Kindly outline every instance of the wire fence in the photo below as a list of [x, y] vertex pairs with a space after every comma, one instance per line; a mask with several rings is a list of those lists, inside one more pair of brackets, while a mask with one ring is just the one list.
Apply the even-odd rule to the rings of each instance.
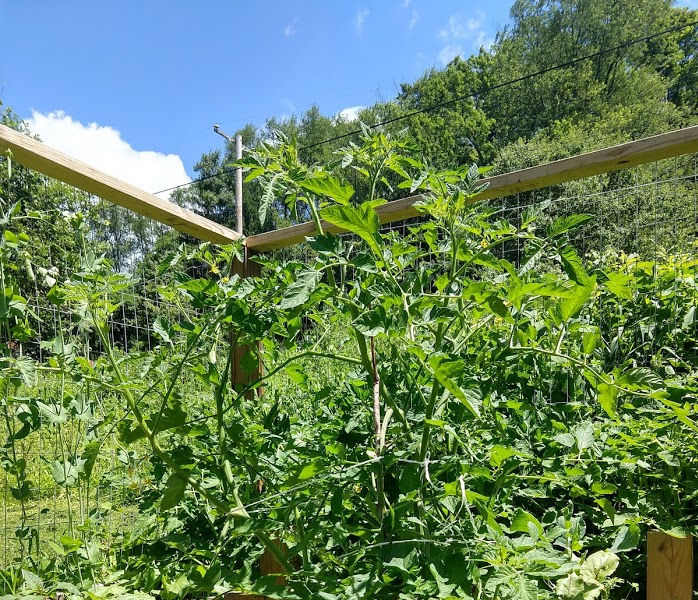
[[[136, 525], [139, 500], [149, 491], [151, 469], [144, 446], [117, 444], [95, 462], [89, 477], [80, 478], [64, 469], [66, 456], [90, 440], [89, 427], [80, 419], [81, 399], [89, 396], [95, 421], [124, 416], [118, 397], [102, 388], [92, 388], [89, 381], [70, 381], [50, 368], [55, 353], [48, 346], [64, 332], [75, 331], [74, 307], [53, 305], [47, 298], [49, 287], [39, 276], [22, 291], [31, 310], [35, 335], [19, 350], [38, 359], [48, 369], [38, 373], [34, 386], [25, 386], [0, 428], [4, 439], [20, 430], [31, 416], [21, 396], [38, 400], [49, 408], [69, 395], [76, 408], [70, 420], [61, 416], [3, 449], [4, 455], [14, 451], [13, 463], [23, 459], [30, 486], [24, 491], [15, 471], [3, 469], [0, 549], [3, 566], [23, 556], [36, 560], [70, 547], [70, 539], [89, 531], [98, 548], [117, 547]], [[649, 319], [634, 324], [632, 331], [618, 331], [619, 343], [635, 344], [634, 360], [649, 362], [656, 351], [654, 331], [683, 319], [696, 337], [698, 320], [688, 321], [687, 312], [698, 303], [698, 289], [694, 280], [698, 270], [698, 155], [688, 155], [635, 168], [488, 202], [492, 219], [505, 219], [518, 227], [530, 209], [540, 208], [542, 230], [557, 217], [583, 213], [594, 217], [575, 232], [572, 242], [588, 266], [620, 265], [633, 269], [646, 262], [656, 286], [643, 301], [658, 308]], [[162, 273], [157, 266], [182, 244], [193, 244], [165, 227], [81, 194], [67, 194], [52, 208], [61, 228], [78, 214], [84, 215], [85, 250], [108, 255], [118, 270], [132, 276], [131, 284], [122, 291], [118, 310], [110, 318], [109, 342], [124, 355], [150, 350], [159, 343], [155, 322], [164, 315], [171, 323], [190, 318], [196, 309], [161, 292], [171, 274]], [[47, 252], [41, 257], [50, 276], [68, 274], [77, 267], [76, 255], [84, 251], [72, 245], [72, 252], [51, 242], [50, 230], [45, 230]], [[661, 295], [671, 298], [672, 288], [666, 286], [660, 266], [681, 274], [689, 296], [675, 294], [668, 316], [655, 300]], [[306, 244], [273, 252], [274, 259], [311, 261], [314, 253]], [[521, 242], [513, 241], [501, 246], [501, 257], [517, 264], [527, 251]], [[80, 354], [88, 359], [101, 355], [100, 341], [85, 331]], [[384, 226], [382, 234], [409, 237], [411, 225], [423, 220], [419, 219]], [[45, 180], [30, 195], [57, 196], [52, 182]], [[698, 365], [698, 349], [682, 347], [680, 359]], [[76, 485], [67, 486], [61, 477], [76, 477]], [[185, 385], [196, 391], [197, 381], [193, 376]], [[614, 315], [605, 315], [607, 328], [613, 326]], [[29, 192], [15, 189], [14, 194], [30, 196]]]
[[[174, 323], [191, 319], [197, 312], [182, 298], [162, 294], [174, 275], [158, 268], [168, 257], [191, 249], [197, 242], [169, 228], [15, 165], [13, 177], [3, 185], [3, 212], [19, 201], [28, 220], [16, 225], [31, 237], [27, 259], [33, 273], [17, 276], [21, 283], [20, 296], [25, 300], [31, 334], [25, 339], [7, 341], [11, 358], [31, 357], [41, 366], [16, 390], [11, 390], [7, 378], [2, 385], [4, 419], [0, 420], [2, 481], [0, 520], [0, 567], [31, 563], [76, 549], [76, 539], [94, 540], [80, 549], [87, 554], [119, 548], [125, 536], [132, 534], [138, 517], [137, 505], [151, 487], [152, 466], [142, 443], [127, 445], [117, 441], [117, 425], [126, 413], [120, 395], [94, 383], [102, 374], [96, 370], [94, 380], [73, 380], [57, 365], [57, 361], [85, 360], [97, 370], [104, 348], [99, 337], [75, 318], [81, 307], [51, 300], [53, 283], [75, 277], [87, 262], [106, 256], [115, 272], [128, 277], [116, 300], [117, 308], [108, 318], [108, 343], [122, 357], [143, 354], [163, 342], [156, 334], [158, 318]], [[97, 426], [111, 432], [102, 448], [95, 432]], [[195, 392], [198, 384], [194, 377], [185, 377], [184, 385]], [[201, 266], [188, 265], [189, 275], [200, 276]], [[90, 465], [89, 448], [99, 449]], [[127, 371], [126, 376], [137, 378], [139, 373]]]

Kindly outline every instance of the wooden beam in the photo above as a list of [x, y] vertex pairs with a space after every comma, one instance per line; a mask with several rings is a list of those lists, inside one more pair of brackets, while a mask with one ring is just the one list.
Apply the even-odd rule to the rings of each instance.
[[691, 600], [693, 596], [693, 567], [692, 538], [689, 534], [683, 538], [676, 538], [659, 531], [649, 531], [647, 539], [647, 600]]
[[[489, 186], [485, 191], [473, 198], [472, 202], [504, 197], [628, 168], [698, 151], [698, 125], [592, 152], [513, 172], [486, 178], [481, 181]], [[259, 252], [277, 249], [301, 243], [309, 236], [315, 235], [315, 228], [311, 222], [249, 237], [246, 241], [247, 247]], [[376, 209], [382, 224], [405, 220], [420, 215], [414, 204], [423, 197], [418, 195], [386, 203]], [[332, 233], [344, 231], [323, 222], [323, 228]]]
[[26, 167], [80, 189], [86, 192], [140, 214], [204, 241], [219, 243], [229, 243], [240, 238], [239, 234], [229, 229], [168, 201], [164, 200], [98, 170], [50, 147], [26, 135], [0, 124], [0, 153], [4, 154], [8, 149], [12, 154], [12, 160]]

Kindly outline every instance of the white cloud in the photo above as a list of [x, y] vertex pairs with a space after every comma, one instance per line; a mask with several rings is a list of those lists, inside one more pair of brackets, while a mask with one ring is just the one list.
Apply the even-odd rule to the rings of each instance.
[[421, 16], [419, 12], [415, 9], [413, 9], [412, 12], [410, 20], [408, 24], [408, 31], [412, 31], [420, 19]]
[[360, 36], [362, 34], [364, 25], [370, 13], [369, 9], [363, 9], [358, 12], [354, 20], [354, 25], [357, 32]]
[[296, 26], [298, 22], [298, 18], [296, 17], [289, 24], [288, 23], [284, 29], [284, 34], [286, 37], [290, 37], [295, 35], [296, 33]]
[[341, 119], [345, 121], [353, 121], [358, 120], [359, 114], [362, 110], [366, 109], [366, 106], [361, 105], [359, 106], [348, 107], [343, 109], [337, 113], [336, 118]]
[[411, 6], [412, 2], [412, 0], [403, 0], [403, 6], [404, 8], [408, 8]]
[[[46, 115], [33, 110], [32, 116], [27, 122], [30, 130], [38, 135], [47, 145], [86, 163], [95, 168], [151, 193], [163, 189], [191, 181], [179, 156], [174, 154], [165, 154], [154, 151], [139, 151], [132, 148], [121, 136], [120, 132], [108, 126], [101, 126], [94, 122], [86, 125], [74, 120], [62, 111], [51, 112]], [[169, 198], [169, 193], [161, 196]]]
[[485, 14], [478, 10], [474, 16], [465, 20], [453, 14], [449, 19], [448, 27], [440, 30], [438, 36], [445, 44], [438, 56], [439, 61], [444, 65], [451, 61], [456, 56], [463, 55], [464, 52], [463, 43], [469, 42], [471, 49], [476, 51], [483, 46], [487, 48], [492, 45], [493, 40], [483, 26], [485, 21]]
[[463, 50], [461, 46], [457, 45], [446, 45], [440, 52], [438, 56], [439, 61], [442, 65], [446, 65], [453, 60], [456, 56], [460, 56], [463, 54]]

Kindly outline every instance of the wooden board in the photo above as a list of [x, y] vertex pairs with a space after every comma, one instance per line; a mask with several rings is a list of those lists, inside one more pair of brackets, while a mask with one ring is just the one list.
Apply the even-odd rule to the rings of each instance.
[[659, 531], [649, 531], [647, 541], [647, 600], [691, 600], [693, 596], [693, 560], [692, 537], [676, 538]]
[[[243, 357], [251, 349], [243, 345], [237, 345], [232, 359], [231, 370], [231, 382], [234, 389], [238, 390], [247, 386], [249, 383], [259, 379], [261, 375], [261, 369], [259, 365], [253, 373], [248, 373], [243, 369], [241, 365]], [[250, 277], [257, 277], [261, 275], [261, 266], [260, 264], [250, 260], [251, 251], [247, 249], [244, 263], [239, 261], [233, 263], [233, 273], [243, 278]], [[236, 334], [232, 333], [231, 343], [236, 344]], [[263, 388], [259, 387], [256, 391], [259, 396], [263, 393]], [[254, 391], [249, 394], [250, 398], [254, 397]]]
[[229, 229], [168, 201], [159, 198], [134, 186], [124, 182], [54, 149], [28, 136], [0, 124], [0, 154], [4, 155], [8, 148], [12, 153], [12, 160], [26, 167], [80, 189], [88, 193], [138, 213], [201, 240], [217, 243], [229, 243], [240, 238], [239, 234]]
[[[486, 190], [473, 198], [472, 202], [503, 197], [547, 187], [592, 176], [624, 169], [698, 151], [698, 125], [651, 137], [514, 172], [486, 178], [482, 182], [488, 185]], [[306, 237], [316, 234], [313, 223], [304, 223], [298, 225], [249, 237], [246, 241], [248, 247], [259, 252], [277, 249], [304, 242]], [[405, 220], [419, 215], [414, 205], [423, 196], [417, 195], [387, 203], [376, 208], [382, 224]], [[323, 222], [323, 228], [329, 233], [339, 233], [343, 230]]]

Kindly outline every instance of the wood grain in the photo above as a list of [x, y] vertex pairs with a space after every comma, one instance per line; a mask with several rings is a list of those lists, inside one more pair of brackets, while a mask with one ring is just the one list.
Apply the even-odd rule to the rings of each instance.
[[[261, 370], [258, 364], [256, 371], [248, 374], [241, 366], [243, 356], [251, 349], [247, 346], [243, 345], [237, 345], [237, 335], [234, 331], [231, 335], [231, 343], [236, 344], [233, 355], [231, 367], [231, 383], [236, 391], [243, 389], [251, 382], [259, 379], [261, 375]], [[242, 278], [261, 276], [261, 265], [251, 260], [252, 250], [246, 249], [246, 254], [244, 262], [238, 261], [234, 261], [232, 272], [238, 275]], [[256, 391], [259, 396], [263, 393], [263, 390], [260, 386]], [[255, 393], [251, 392], [247, 397], [253, 398]]]
[[[624, 169], [698, 151], [698, 125], [683, 129], [560, 160], [530, 168], [487, 178], [481, 181], [489, 186], [486, 190], [472, 198], [472, 202], [503, 197], [547, 187], [592, 176]], [[304, 242], [306, 237], [315, 235], [314, 223], [303, 223], [298, 225], [249, 237], [246, 241], [247, 247], [259, 252], [277, 249]], [[381, 223], [385, 224], [404, 220], [420, 215], [414, 206], [423, 196], [417, 195], [387, 203], [377, 208]], [[331, 233], [341, 233], [341, 229], [323, 222], [323, 229]]]
[[693, 560], [692, 537], [676, 538], [659, 531], [649, 531], [647, 541], [647, 600], [691, 600], [693, 596]]
[[9, 149], [12, 153], [12, 160], [26, 167], [80, 189], [88, 193], [138, 213], [201, 240], [217, 243], [229, 243], [240, 238], [239, 234], [229, 229], [168, 201], [162, 199], [109, 175], [52, 148], [28, 136], [0, 124], [0, 153], [4, 154]]

